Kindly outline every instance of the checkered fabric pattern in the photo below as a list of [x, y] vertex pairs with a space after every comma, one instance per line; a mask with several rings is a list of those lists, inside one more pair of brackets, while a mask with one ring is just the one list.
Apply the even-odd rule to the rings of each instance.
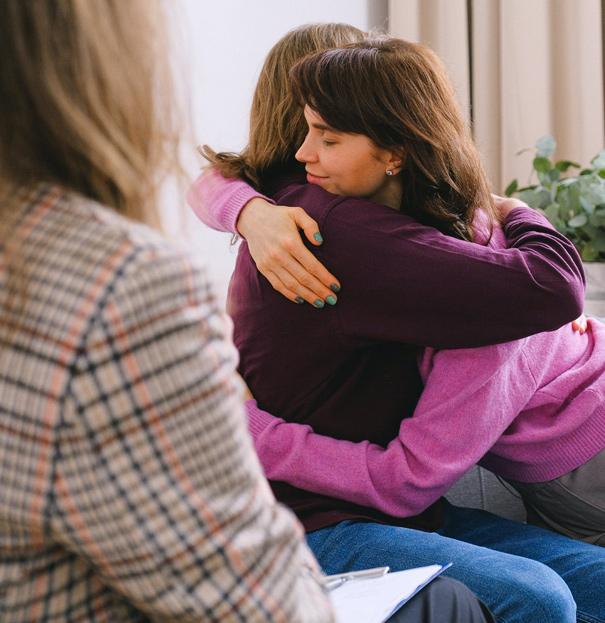
[[276, 504], [264, 477], [247, 433], [241, 403], [241, 385], [234, 376], [237, 354], [231, 342], [229, 319], [218, 309], [202, 265], [145, 227], [131, 222], [94, 203], [45, 185], [20, 195], [14, 206], [15, 224], [0, 250], [0, 620], [4, 623], [183, 621], [320, 622], [333, 620], [328, 601], [317, 581], [319, 570], [290, 511]]

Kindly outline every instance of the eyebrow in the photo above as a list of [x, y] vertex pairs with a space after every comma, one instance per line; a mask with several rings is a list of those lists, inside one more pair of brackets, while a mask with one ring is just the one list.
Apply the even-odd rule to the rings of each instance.
[[332, 127], [325, 124], [317, 123], [312, 123], [308, 125], [313, 128], [322, 131], [327, 131], [340, 134], [341, 132]]

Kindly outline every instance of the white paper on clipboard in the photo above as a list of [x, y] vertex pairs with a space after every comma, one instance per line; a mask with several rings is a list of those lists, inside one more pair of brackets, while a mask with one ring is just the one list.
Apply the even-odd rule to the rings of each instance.
[[383, 623], [407, 601], [452, 564], [444, 565], [434, 565], [390, 573], [375, 578], [352, 579], [329, 592], [329, 597], [336, 615], [337, 623]]

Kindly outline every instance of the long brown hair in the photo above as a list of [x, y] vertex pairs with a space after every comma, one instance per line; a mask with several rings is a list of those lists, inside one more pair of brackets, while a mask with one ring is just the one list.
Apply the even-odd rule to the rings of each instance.
[[472, 221], [477, 208], [483, 208], [493, 220], [498, 218], [487, 179], [476, 148], [460, 110], [456, 94], [444, 64], [428, 47], [386, 36], [377, 36], [337, 49], [316, 53], [298, 62], [290, 71], [291, 83], [295, 98], [302, 104], [307, 104], [329, 125], [342, 132], [366, 135], [379, 147], [393, 151], [402, 157], [403, 165], [401, 172], [403, 191], [400, 209], [425, 224], [430, 225], [449, 235], [473, 241]]
[[276, 171], [289, 165], [293, 160], [293, 156], [302, 143], [307, 132], [307, 128], [302, 109], [292, 98], [288, 84], [288, 72], [295, 63], [308, 54], [363, 40], [365, 33], [350, 25], [339, 23], [316, 23], [301, 26], [290, 31], [276, 43], [267, 56], [261, 71], [254, 94], [250, 116], [249, 144], [240, 154], [226, 152], [216, 153], [206, 145], [200, 151], [211, 163], [216, 165], [225, 178], [243, 178], [258, 189], [262, 188], [263, 180]]
[[158, 226], [157, 193], [161, 176], [180, 171], [177, 154], [179, 114], [174, 105], [166, 37], [167, 23], [161, 3], [148, 0], [3, 0], [0, 31], [0, 183], [5, 195], [7, 188], [45, 182], [54, 183], [100, 202], [131, 218]]

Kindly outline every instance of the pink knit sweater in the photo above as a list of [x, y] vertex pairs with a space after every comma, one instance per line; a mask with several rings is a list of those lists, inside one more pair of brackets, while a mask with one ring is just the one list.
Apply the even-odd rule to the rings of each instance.
[[[550, 480], [581, 465], [605, 447], [605, 325], [590, 319], [588, 331], [582, 336], [567, 325], [558, 330], [499, 345], [470, 349], [434, 351], [426, 348], [418, 363], [426, 386], [413, 417], [403, 420], [398, 436], [385, 448], [366, 442], [354, 443], [315, 434], [309, 426], [286, 422], [259, 409], [253, 400], [246, 402], [250, 430], [268, 479], [280, 480], [309, 491], [355, 502], [400, 517], [415, 515], [436, 500], [477, 462], [499, 475], [521, 481], [536, 482]], [[234, 233], [237, 216], [248, 199], [259, 195], [240, 181], [225, 181], [212, 172], [213, 193], [208, 193], [199, 177], [194, 186], [197, 196], [206, 198], [202, 209], [191, 190], [187, 198], [202, 221]], [[495, 235], [492, 245], [502, 245], [502, 238]]]

